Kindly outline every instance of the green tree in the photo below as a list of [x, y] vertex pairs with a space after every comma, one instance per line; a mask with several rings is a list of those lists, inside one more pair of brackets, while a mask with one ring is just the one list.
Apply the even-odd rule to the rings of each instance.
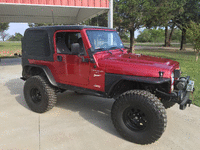
[[9, 34], [4, 31], [2, 31], [1, 30], [0, 35], [3, 41], [5, 41], [5, 39], [9, 37]]
[[137, 41], [138, 42], [162, 42], [164, 39], [164, 30], [162, 29], [145, 29], [142, 33], [141, 31], [139, 36], [138, 34]]
[[[172, 42], [173, 41], [180, 42], [181, 40], [181, 30], [177, 28], [176, 27], [173, 31], [173, 35], [171, 37]], [[171, 34], [171, 31], [170, 32]]]
[[9, 27], [9, 23], [0, 23], [0, 31], [3, 31], [8, 29]]
[[199, 24], [192, 21], [190, 21], [190, 24], [186, 27], [188, 27], [187, 30], [187, 35], [186, 33], [187, 39], [188, 39], [191, 44], [192, 42], [193, 48], [195, 50], [196, 54], [196, 62], [198, 59], [200, 48], [200, 26]]
[[[165, 32], [165, 46], [168, 47], [166, 46], [171, 46], [172, 34], [173, 36], [175, 26], [175, 22], [173, 22], [172, 21], [171, 26], [169, 22], [170, 29], [169, 33], [170, 32], [168, 36], [168, 32]], [[166, 31], [169, 29], [165, 30]]]
[[[38, 26], [52, 26], [53, 24], [52, 23], [28, 23], [28, 25], [31, 28], [31, 27], [38, 27]], [[55, 24], [54, 24], [55, 25]], [[56, 25], [57, 25], [57, 24]]]
[[137, 38], [136, 41], [139, 42], [151, 42], [151, 35], [148, 29], [144, 29], [143, 31], [140, 31], [140, 33]]
[[24, 37], [19, 33], [15, 33], [15, 35], [13, 35], [7, 40], [12, 41], [22, 41], [20, 40]]
[[150, 32], [151, 37], [150, 40], [152, 42], [161, 42], [165, 39], [164, 38], [165, 33], [163, 29], [151, 29]]
[[113, 24], [114, 28], [118, 31], [120, 37], [123, 38], [122, 40], [128, 41], [128, 37], [127, 35], [129, 31], [122, 25], [123, 19], [122, 17], [118, 15], [119, 13], [118, 14], [119, 7], [117, 2], [119, 1], [117, 0], [115, 2], [114, 0], [113, 9], [114, 13], [113, 14]]
[[[181, 14], [183, 10], [183, 8], [186, 2], [186, 0], [175, 0], [175, 5], [176, 3], [175, 8], [174, 6], [171, 12], [171, 17], [166, 26], [165, 27], [165, 45], [163, 46], [169, 47], [167, 46], [171, 46], [172, 35], [174, 34], [174, 30], [176, 26], [176, 21], [174, 19], [176, 16]], [[170, 27], [170, 30], [167, 28]]]
[[180, 50], [184, 50], [185, 49], [186, 39], [186, 35], [187, 27], [190, 23], [191, 21], [198, 22], [198, 21], [200, 17], [200, 0], [185, 0], [185, 3], [181, 10], [173, 19], [176, 24], [176, 26], [178, 26], [182, 31], [182, 36], [181, 41]]
[[[173, 18], [179, 14], [186, 0], [149, 0], [149, 7], [145, 7], [148, 8], [144, 11], [144, 15], [146, 19], [145, 22], [146, 24], [144, 25], [148, 28], [156, 27], [157, 26], [161, 26], [165, 27], [165, 45], [163, 46], [169, 46], [175, 25]], [[168, 27], [169, 25], [171, 29], [171, 33], [169, 35]]]
[[114, 4], [117, 8], [114, 13], [116, 13], [115, 16], [117, 16], [120, 22], [121, 26], [123, 26], [124, 29], [129, 30], [130, 34], [130, 50], [133, 54], [134, 48], [134, 42], [135, 44], [134, 36], [134, 32], [141, 27], [144, 23], [144, 14], [143, 16], [144, 7], [147, 7], [147, 0], [115, 0], [114, 3], [116, 4]]
[[82, 22], [82, 23], [79, 24], [94, 26], [98, 26], [107, 27], [108, 25], [108, 14], [107, 13], [103, 13], [103, 14], [98, 15], [92, 18]]
[[5, 32], [9, 27], [9, 23], [0, 23], [0, 35], [3, 41], [5, 40], [5, 38], [9, 35]]

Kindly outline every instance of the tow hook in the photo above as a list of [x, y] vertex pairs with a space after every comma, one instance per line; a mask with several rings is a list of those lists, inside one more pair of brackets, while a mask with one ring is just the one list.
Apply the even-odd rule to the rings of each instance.
[[[187, 92], [185, 96], [181, 101], [180, 105], [180, 109], [183, 110], [187, 107], [187, 103], [189, 106], [190, 108], [190, 106], [194, 100], [193, 95], [194, 90], [195, 91], [194, 87], [192, 90], [187, 90]], [[190, 92], [192, 95], [193, 100], [190, 100], [189, 98]]]
[[180, 109], [183, 110], [187, 107], [187, 103], [190, 108], [190, 104], [192, 104], [192, 100], [188, 99], [183, 101], [180, 103]]
[[192, 104], [192, 100], [188, 100], [187, 103], [190, 108], [190, 104]]

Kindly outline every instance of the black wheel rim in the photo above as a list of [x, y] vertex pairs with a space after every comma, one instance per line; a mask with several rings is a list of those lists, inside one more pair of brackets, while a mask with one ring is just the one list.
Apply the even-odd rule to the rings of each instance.
[[37, 104], [41, 102], [42, 101], [42, 97], [41, 93], [37, 88], [33, 88], [32, 90], [31, 88], [30, 94], [32, 101]]
[[127, 107], [123, 113], [123, 119], [124, 123], [130, 130], [135, 131], [139, 131], [144, 130], [147, 126], [148, 123], [146, 117], [145, 113], [141, 110], [137, 108], [132, 107], [128, 107], [128, 109]]

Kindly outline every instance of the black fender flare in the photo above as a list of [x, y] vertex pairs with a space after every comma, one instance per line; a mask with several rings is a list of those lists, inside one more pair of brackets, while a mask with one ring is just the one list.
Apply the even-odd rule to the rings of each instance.
[[50, 83], [54, 86], [58, 86], [56, 81], [55, 80], [53, 75], [51, 71], [47, 66], [39, 65], [29, 65], [24, 67], [28, 67], [29, 72], [33, 67], [37, 68], [41, 68], [44, 72]]
[[170, 78], [162, 78], [150, 77], [134, 76], [125, 75], [115, 74], [106, 73], [105, 78], [105, 92], [106, 92], [108, 96], [110, 96], [115, 87], [115, 85], [116, 85], [122, 81], [133, 81], [142, 83], [153, 84], [160, 84], [168, 82], [170, 82]]

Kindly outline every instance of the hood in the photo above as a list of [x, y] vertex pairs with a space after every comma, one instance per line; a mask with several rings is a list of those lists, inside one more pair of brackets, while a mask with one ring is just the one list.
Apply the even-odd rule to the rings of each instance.
[[[117, 54], [112, 54], [100, 53], [96, 56], [99, 67], [101, 67], [105, 68], [105, 72], [108, 73], [120, 74], [127, 75], [139, 76], [154, 77], [159, 77], [159, 71], [163, 71], [164, 73], [164, 78], [170, 78], [171, 74], [174, 69], [179, 67], [179, 63], [175, 61], [169, 59], [161, 58], [139, 54], [134, 54], [128, 53], [130, 54], [125, 53]], [[102, 56], [98, 56], [98, 55], [100, 55]]]

